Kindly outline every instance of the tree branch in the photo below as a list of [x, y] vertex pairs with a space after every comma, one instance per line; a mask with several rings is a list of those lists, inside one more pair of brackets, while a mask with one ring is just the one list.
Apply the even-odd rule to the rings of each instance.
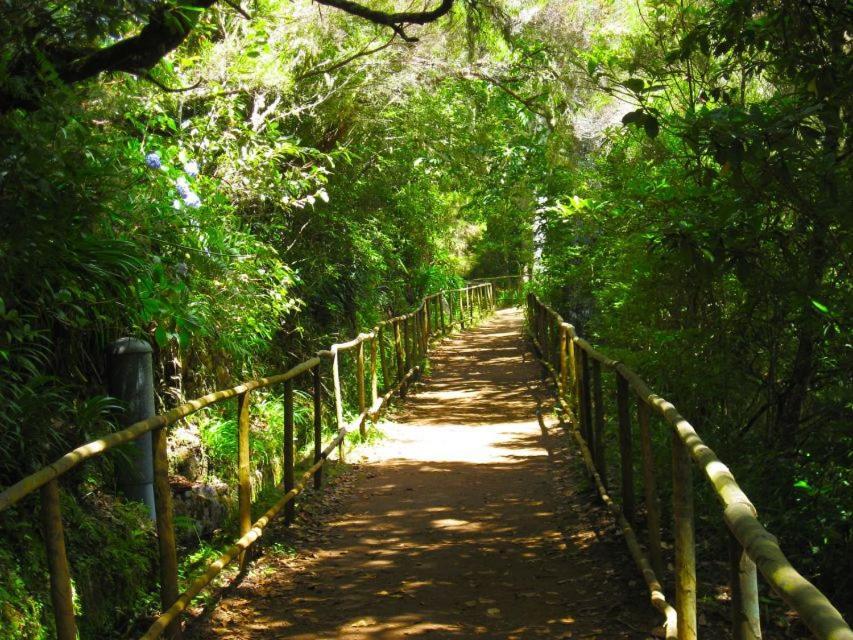
[[435, 9], [419, 12], [396, 12], [392, 13], [375, 10], [357, 3], [350, 0], [315, 0], [317, 3], [335, 8], [377, 24], [389, 27], [406, 42], [416, 42], [417, 38], [409, 36], [404, 31], [405, 25], [418, 24], [423, 25], [434, 21], [446, 14], [451, 10], [454, 0], [443, 0]]
[[[37, 71], [42, 65], [43, 55], [52, 64], [55, 71], [54, 80], [69, 85], [110, 72], [125, 72], [152, 80], [148, 72], [166, 56], [184, 42], [204, 13], [219, 0], [186, 0], [178, 6], [157, 3], [139, 33], [100, 49], [90, 50], [58, 50], [25, 56], [7, 74], [26, 80], [27, 89], [11, 91], [0, 85], [0, 114], [14, 108], [37, 109], [51, 81], [41, 78]], [[419, 12], [385, 12], [371, 9], [350, 0], [315, 0], [320, 4], [332, 7], [377, 24], [389, 27], [406, 42], [418, 40], [407, 35], [404, 30], [405, 25], [429, 23], [448, 13], [453, 5], [454, 0], [443, 0], [435, 9]], [[233, 0], [221, 1], [245, 17], [249, 15]], [[392, 39], [380, 48], [391, 45]], [[342, 64], [350, 62], [353, 58], [348, 58]], [[357, 55], [368, 55], [372, 51]]]
[[345, 66], [356, 59], [374, 54], [390, 46], [396, 40], [397, 34], [395, 33], [388, 41], [371, 49], [366, 47], [353, 54], [333, 63], [323, 66], [315, 68], [300, 75], [294, 79], [298, 82], [313, 76], [331, 72], [341, 68]]

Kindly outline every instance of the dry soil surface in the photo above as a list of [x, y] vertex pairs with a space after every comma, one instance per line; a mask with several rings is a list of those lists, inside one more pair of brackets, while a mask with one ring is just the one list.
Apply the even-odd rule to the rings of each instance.
[[539, 382], [540, 372], [521, 337], [522, 316], [518, 310], [504, 310], [474, 329], [445, 340], [433, 352], [431, 370], [382, 428], [388, 437], [351, 455], [349, 469], [325, 494], [309, 499], [294, 527], [273, 529], [266, 539], [294, 545], [296, 555], [270, 554], [257, 560], [250, 573], [192, 626], [194, 638], [390, 640], [420, 638], [603, 638], [647, 639], [657, 620], [620, 538], [601, 513], [558, 425], [548, 418], [537, 420], [538, 400], [545, 397]]

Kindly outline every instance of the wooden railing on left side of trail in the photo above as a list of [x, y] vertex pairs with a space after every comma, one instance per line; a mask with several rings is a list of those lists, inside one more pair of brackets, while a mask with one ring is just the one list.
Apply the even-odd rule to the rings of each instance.
[[[77, 628], [72, 596], [72, 582], [66, 550], [61, 510], [59, 478], [82, 463], [151, 432], [154, 446], [153, 466], [162, 614], [141, 638], [151, 640], [164, 635], [173, 639], [181, 636], [180, 616], [193, 599], [230, 563], [237, 558], [244, 567], [249, 557], [247, 550], [259, 539], [268, 523], [284, 509], [286, 522], [293, 520], [294, 499], [312, 478], [315, 489], [321, 486], [323, 464], [336, 447], [342, 447], [345, 435], [356, 428], [364, 435], [369, 421], [377, 420], [395, 393], [404, 396], [408, 385], [419, 373], [430, 347], [430, 339], [448, 334], [457, 326], [463, 329], [492, 312], [496, 306], [495, 289], [490, 281], [428, 295], [411, 313], [382, 321], [369, 332], [359, 334], [354, 340], [336, 344], [285, 372], [216, 391], [77, 448], [0, 492], [0, 512], [17, 504], [32, 493], [40, 491], [43, 532], [49, 568], [51, 598], [58, 640], [77, 640]], [[239, 539], [190, 583], [184, 593], [179, 593], [177, 553], [167, 455], [167, 428], [197, 411], [233, 398], [237, 399], [238, 417], [237, 441]], [[251, 521], [252, 494], [250, 480], [250, 410], [252, 391], [282, 384], [284, 392], [284, 463], [283, 494], [256, 522]], [[311, 466], [296, 480], [295, 475], [294, 444], [294, 383], [310, 374], [313, 400], [314, 453]], [[341, 385], [341, 358], [355, 355], [359, 414], [347, 422]], [[323, 449], [322, 443], [323, 365], [328, 361], [332, 381], [337, 434]], [[384, 387], [379, 394], [379, 370]], [[366, 400], [369, 383], [370, 403]]]
[[[556, 398], [563, 417], [580, 448], [588, 470], [601, 498], [616, 518], [630, 552], [646, 582], [652, 604], [664, 614], [667, 640], [697, 640], [696, 572], [691, 462], [699, 468], [723, 506], [722, 518], [729, 531], [730, 569], [733, 639], [738, 640], [757, 640], [761, 638], [757, 568], [770, 586], [800, 617], [816, 638], [823, 640], [853, 640], [853, 633], [836, 607], [792, 566], [780, 548], [777, 541], [758, 520], [755, 507], [738, 484], [734, 476], [671, 403], [652, 392], [643, 380], [628, 367], [602, 354], [577, 335], [573, 326], [531, 292], [526, 303], [527, 329], [547, 375], [551, 377], [557, 391]], [[651, 412], [657, 413], [671, 430], [675, 605], [668, 603], [664, 594], [660, 507], [656, 484], [650, 426]], [[619, 443], [621, 505], [609, 495], [605, 453], [605, 431], [602, 368], [614, 373]], [[648, 556], [641, 545], [632, 524], [637, 522], [634, 488], [630, 403], [632, 394], [636, 399], [645, 507]]]

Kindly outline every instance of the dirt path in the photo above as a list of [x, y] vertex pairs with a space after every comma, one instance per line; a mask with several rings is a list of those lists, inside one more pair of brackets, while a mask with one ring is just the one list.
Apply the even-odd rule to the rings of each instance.
[[[252, 572], [193, 631], [196, 638], [391, 640], [405, 638], [647, 638], [656, 618], [644, 601], [643, 590], [620, 541], [596, 509], [556, 426], [542, 427], [536, 416], [538, 370], [520, 337], [521, 314], [508, 309], [472, 331], [444, 342], [434, 353], [432, 372], [385, 428], [388, 438], [368, 449], [354, 470], [325, 504], [306, 507], [306, 526], [271, 534], [290, 536], [300, 550], [291, 558], [273, 554], [256, 563]], [[322, 524], [315, 524], [318, 511], [325, 511]]]

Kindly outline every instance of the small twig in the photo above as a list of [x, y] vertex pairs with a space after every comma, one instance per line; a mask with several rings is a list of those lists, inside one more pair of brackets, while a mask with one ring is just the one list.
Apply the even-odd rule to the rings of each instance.
[[187, 92], [198, 88], [202, 83], [201, 79], [193, 85], [186, 87], [169, 87], [153, 77], [149, 71], [138, 75], [139, 78], [150, 82], [162, 90], [167, 92], [176, 93]]
[[251, 15], [241, 8], [238, 3], [234, 2], [230, 0], [223, 0], [227, 5], [233, 9], [243, 17], [248, 20], [252, 19]]

